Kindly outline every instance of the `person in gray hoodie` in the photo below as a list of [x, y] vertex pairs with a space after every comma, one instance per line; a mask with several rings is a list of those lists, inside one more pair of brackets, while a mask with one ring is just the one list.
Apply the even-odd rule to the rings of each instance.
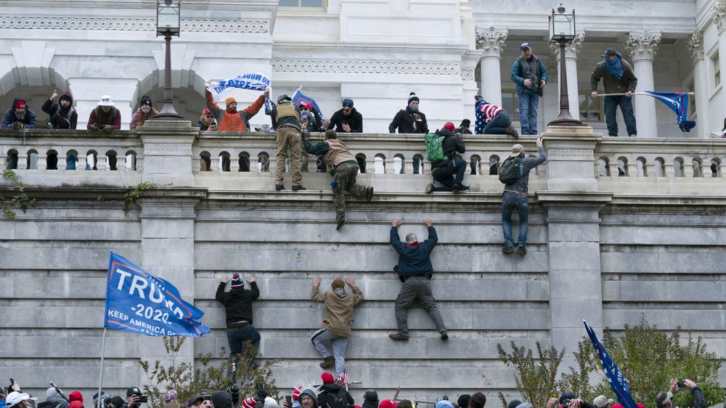
[[62, 396], [58, 393], [55, 387], [49, 387], [46, 392], [46, 401], [38, 404], [38, 408], [69, 408], [69, 402]]
[[318, 404], [317, 397], [315, 393], [312, 389], [304, 389], [300, 394], [300, 401], [302, 408], [317, 408]]

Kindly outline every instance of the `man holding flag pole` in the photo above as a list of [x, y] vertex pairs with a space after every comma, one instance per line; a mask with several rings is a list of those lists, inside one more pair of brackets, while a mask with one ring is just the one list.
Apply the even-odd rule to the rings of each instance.
[[591, 97], [594, 99], [598, 97], [598, 83], [602, 77], [605, 93], [604, 104], [605, 117], [609, 136], [618, 137], [618, 128], [616, 118], [616, 109], [620, 106], [629, 136], [637, 136], [636, 120], [633, 113], [632, 96], [637, 86], [637, 79], [631, 66], [628, 62], [623, 60], [620, 53], [608, 47], [603, 56], [604, 60], [596, 64], [590, 79], [591, 89]]

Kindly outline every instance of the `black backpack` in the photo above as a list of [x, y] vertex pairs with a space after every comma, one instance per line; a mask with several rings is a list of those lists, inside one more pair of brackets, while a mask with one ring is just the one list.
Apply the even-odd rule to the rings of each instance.
[[502, 164], [499, 170], [499, 179], [503, 184], [507, 185], [515, 183], [518, 179], [522, 177], [523, 169], [523, 162], [519, 156], [507, 158]]
[[347, 397], [347, 391], [341, 387], [337, 392], [326, 392], [318, 396], [320, 400], [319, 403], [320, 407], [325, 408], [348, 408], [350, 404]]

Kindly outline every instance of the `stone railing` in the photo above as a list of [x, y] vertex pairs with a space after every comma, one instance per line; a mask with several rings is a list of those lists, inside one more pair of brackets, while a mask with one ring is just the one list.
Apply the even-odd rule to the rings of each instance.
[[[77, 131], [31, 130], [18, 131], [0, 130], [0, 170], [12, 168], [33, 185], [96, 184], [128, 186], [144, 180], [171, 183], [177, 186], [207, 187], [211, 190], [273, 190], [272, 178], [277, 166], [275, 136], [271, 133], [200, 133], [187, 122], [173, 124], [158, 122], [136, 132], [120, 131], [110, 135]], [[549, 162], [530, 173], [530, 191], [602, 191], [620, 194], [689, 194], [726, 193], [726, 185], [721, 180], [726, 171], [726, 139], [651, 139], [603, 138], [586, 130], [573, 133], [564, 128], [556, 128], [542, 134]], [[361, 181], [375, 186], [379, 192], [421, 192], [430, 181], [430, 162], [423, 160], [425, 149], [422, 135], [378, 134], [352, 134], [341, 137], [359, 160], [362, 168]], [[490, 175], [490, 164], [495, 166], [509, 155], [513, 142], [523, 143], [528, 155], [536, 156], [535, 138], [514, 139], [498, 135], [465, 135], [466, 152], [459, 156], [469, 164], [465, 181], [472, 186], [472, 192], [499, 193], [503, 190], [496, 175]], [[316, 173], [315, 157], [309, 155], [308, 173], [304, 173], [304, 185], [317, 190], [329, 190], [329, 175]], [[322, 134], [312, 134], [312, 143], [322, 140]]]

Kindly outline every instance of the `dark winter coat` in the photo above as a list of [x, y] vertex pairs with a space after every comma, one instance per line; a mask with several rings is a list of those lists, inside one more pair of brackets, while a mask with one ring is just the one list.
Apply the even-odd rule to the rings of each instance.
[[623, 76], [619, 79], [614, 75], [608, 72], [605, 66], [605, 60], [599, 62], [595, 67], [591, 75], [590, 83], [592, 92], [596, 92], [598, 88], [598, 84], [601, 78], [603, 79], [604, 94], [616, 93], [635, 92], [637, 85], [637, 78], [634, 73], [633, 69], [629, 63], [621, 59], [621, 64], [623, 71]]
[[336, 132], [344, 132], [343, 127], [343, 122], [347, 123], [350, 127], [352, 133], [363, 133], [363, 119], [361, 114], [354, 108], [352, 108], [351, 113], [347, 116], [343, 113], [342, 109], [335, 112], [331, 118], [327, 129], [331, 129], [334, 127]]
[[[18, 98], [15, 98], [12, 103], [12, 107], [6, 111], [3, 118], [2, 127], [4, 129], [11, 129], [14, 123], [18, 121], [18, 120], [15, 114], [15, 106], [18, 101], [22, 99]], [[26, 114], [21, 122], [24, 124], [24, 128], [38, 128], [37, 120], [36, 116], [32, 110], [26, 105]]]
[[408, 245], [400, 240], [397, 227], [392, 227], [390, 234], [390, 243], [399, 255], [398, 268], [398, 274], [401, 276], [423, 276], [434, 272], [432, 264], [430, 260], [430, 255], [434, 248], [438, 240], [435, 228], [432, 226], [428, 228], [429, 237], [426, 241], [412, 245]]
[[[548, 81], [547, 69], [544, 63], [537, 56], [531, 55], [534, 59], [533, 63], [537, 72], [532, 75], [528, 75], [526, 65], [527, 63], [523, 57], [518, 58], [514, 63], [511, 70], [511, 79], [516, 83], [517, 93], [522, 94], [526, 88], [532, 90], [541, 94], [539, 84], [540, 86], [540, 81]], [[533, 86], [534, 89], [525, 87], [524, 82], [527, 79], [533, 79]]]
[[318, 395], [318, 406], [324, 408], [329, 408], [327, 407], [336, 408], [335, 400], [336, 402], [335, 394], [340, 394], [344, 400], [347, 400], [347, 407], [354, 407], [354, 400], [348, 391], [345, 390], [336, 384], [329, 384], [327, 385], [323, 385], [320, 389], [321, 392]]
[[50, 122], [54, 129], [76, 129], [78, 116], [73, 104], [73, 98], [70, 92], [66, 90], [60, 97], [59, 101], [64, 97], [70, 98], [70, 104], [67, 110], [61, 109], [60, 103], [56, 103], [49, 99], [42, 105], [42, 111], [50, 115]]
[[228, 292], [224, 292], [226, 284], [220, 282], [215, 296], [216, 300], [225, 305], [226, 317], [226, 323], [228, 328], [233, 323], [243, 320], [253, 323], [252, 302], [259, 298], [259, 290], [256, 281], [250, 284], [251, 290], [246, 290], [243, 288], [235, 288]]
[[112, 106], [108, 113], [103, 112], [102, 107], [98, 106], [93, 110], [92, 110], [90, 115], [88, 124], [87, 125], [87, 129], [92, 130], [94, 124], [98, 124], [100, 128], [106, 125], [111, 125], [113, 129], [119, 130], [121, 126], [121, 116], [120, 112], [116, 107]]
[[465, 146], [462, 139], [451, 131], [447, 129], [441, 129], [439, 132], [440, 135], [445, 136], [445, 138], [442, 144], [445, 155], [448, 157], [448, 160], [442, 160], [438, 162], [432, 164], [432, 168], [436, 168], [442, 166], [455, 157], [456, 153], [465, 153]]
[[[425, 114], [419, 111], [413, 112], [408, 108], [403, 109], [398, 112], [389, 126], [389, 133], [395, 133], [397, 128], [399, 133], [408, 133], [427, 134], [429, 130], [428, 128]], [[421, 118], [420, 122], [415, 121], [413, 114], [418, 114]]]

